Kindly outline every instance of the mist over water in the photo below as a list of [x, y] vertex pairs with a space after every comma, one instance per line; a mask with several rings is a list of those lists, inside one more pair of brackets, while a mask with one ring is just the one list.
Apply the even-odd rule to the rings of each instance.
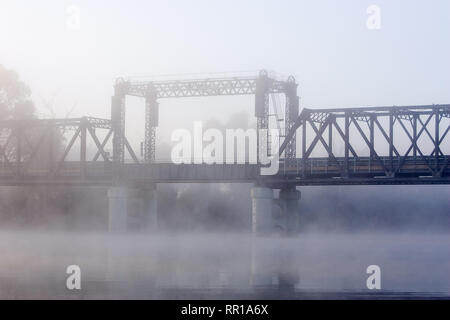
[[[10, 193], [24, 203], [19, 207], [14, 197], [4, 197], [2, 214], [4, 222], [0, 231], [0, 298], [9, 299], [29, 298], [48, 299], [66, 298], [70, 299], [123, 298], [151, 299], [206, 298], [257, 298], [252, 282], [255, 270], [263, 265], [270, 284], [265, 289], [277, 290], [282, 272], [293, 275], [295, 293], [284, 297], [279, 290], [270, 297], [310, 298], [317, 292], [335, 292], [338, 299], [349, 292], [375, 294], [366, 287], [368, 265], [380, 265], [382, 292], [450, 295], [450, 244], [447, 187], [388, 187], [338, 187], [300, 188], [302, 195], [299, 208], [300, 230], [294, 237], [253, 237], [251, 233], [251, 208], [250, 185], [216, 184], [186, 185], [158, 185], [158, 231], [132, 230], [125, 234], [107, 233], [108, 210], [106, 192], [100, 188], [81, 190], [31, 190], [27, 193]], [[66, 267], [77, 264], [81, 269], [81, 290], [70, 291], [66, 287]], [[40, 192], [47, 193], [45, 205], [40, 205], [40, 197], [28, 196]]]
[[[0, 235], [0, 298], [10, 299], [25, 298], [168, 298], [166, 290], [171, 289], [169, 298], [177, 298], [176, 290], [230, 290], [234, 292], [251, 292], [250, 282], [252, 265], [252, 245], [262, 247], [263, 260], [270, 263], [273, 271], [288, 267], [299, 275], [300, 280], [295, 289], [300, 292], [353, 291], [366, 291], [367, 266], [375, 264], [382, 268], [382, 291], [434, 293], [450, 294], [450, 236], [443, 233], [418, 233], [414, 232], [396, 233], [336, 233], [306, 232], [294, 238], [252, 238], [249, 234], [237, 233], [165, 233], [133, 235], [114, 235], [103, 233], [89, 233], [2, 231]], [[81, 266], [82, 290], [74, 293], [66, 289], [66, 267], [73, 264]], [[275, 276], [272, 284], [278, 284]], [[203, 296], [208, 299], [208, 292]]]

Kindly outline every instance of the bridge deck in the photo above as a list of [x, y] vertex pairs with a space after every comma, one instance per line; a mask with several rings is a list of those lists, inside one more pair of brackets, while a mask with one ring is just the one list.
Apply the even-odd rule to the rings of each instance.
[[[170, 163], [136, 164], [123, 164], [120, 169], [120, 179], [125, 182], [142, 184], [154, 182], [162, 183], [261, 183], [275, 186], [283, 184], [306, 185], [341, 185], [358, 184], [362, 185], [383, 184], [450, 184], [450, 173], [449, 158], [444, 156], [439, 158], [431, 157], [422, 158], [418, 157], [408, 157], [404, 161], [399, 157], [392, 160], [388, 157], [383, 158], [379, 161], [365, 157], [354, 158], [350, 160], [348, 170], [343, 171], [345, 159], [313, 158], [305, 160], [295, 159], [288, 163], [280, 161], [278, 174], [270, 176], [261, 176], [258, 164], [185, 164], [177, 165]], [[57, 173], [51, 172], [44, 168], [34, 168], [26, 165], [0, 164], [0, 185], [6, 186], [17, 185], [31, 185], [54, 184], [104, 186], [113, 185], [113, 166], [111, 162], [86, 162], [83, 166], [81, 162], [65, 161]], [[444, 168], [439, 173], [438, 168]]]

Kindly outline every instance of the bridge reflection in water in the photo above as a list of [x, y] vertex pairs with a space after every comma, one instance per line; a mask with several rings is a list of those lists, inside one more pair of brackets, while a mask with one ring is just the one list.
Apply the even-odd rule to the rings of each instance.
[[[272, 263], [270, 271], [270, 282], [264, 287], [251, 287], [251, 256], [252, 236], [240, 234], [182, 233], [173, 234], [167, 233], [118, 235], [94, 233], [75, 233], [4, 231], [0, 233], [0, 250], [2, 257], [0, 264], [0, 298], [77, 299], [130, 298], [139, 299], [343, 299], [450, 298], [450, 276], [448, 275], [450, 240], [448, 234], [415, 233], [321, 233], [307, 232], [296, 238], [278, 238], [262, 237], [257, 239], [265, 249], [265, 258]], [[286, 259], [279, 258], [287, 253], [290, 258], [289, 271], [300, 276], [295, 288], [279, 287], [277, 275], [280, 271], [286, 273]], [[81, 290], [67, 290], [65, 268], [73, 263], [81, 267]], [[375, 263], [381, 266], [381, 291], [366, 289], [367, 266]], [[111, 267], [111, 258], [117, 259]]]

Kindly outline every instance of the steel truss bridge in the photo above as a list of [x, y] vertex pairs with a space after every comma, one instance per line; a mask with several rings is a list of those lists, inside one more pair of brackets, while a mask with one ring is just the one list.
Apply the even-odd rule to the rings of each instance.
[[[116, 83], [111, 108], [111, 119], [96, 118], [5, 120], [0, 120], [0, 185], [7, 186], [34, 185], [54, 185], [109, 186], [119, 184], [176, 183], [193, 182], [222, 182], [255, 183], [276, 188], [299, 185], [450, 184], [450, 141], [447, 137], [450, 129], [450, 105], [430, 105], [322, 109], [306, 108], [299, 113], [299, 101], [295, 79], [291, 76], [285, 81], [276, 80], [262, 71], [258, 76], [161, 81], [136, 82], [119, 79]], [[227, 95], [251, 95], [255, 97], [255, 113], [258, 129], [269, 129], [270, 95], [283, 95], [284, 120], [284, 132], [280, 149], [279, 171], [276, 175], [264, 176], [260, 174], [260, 164], [176, 164], [155, 161], [155, 131], [158, 124], [159, 99], [218, 96]], [[145, 140], [143, 146], [144, 159], [140, 160], [125, 134], [125, 99], [127, 95], [145, 98]], [[264, 144], [269, 141], [269, 136], [259, 136], [258, 140]], [[63, 135], [69, 138], [62, 142], [59, 138]], [[298, 133], [301, 139], [295, 140]], [[297, 154], [297, 144], [300, 148]]]

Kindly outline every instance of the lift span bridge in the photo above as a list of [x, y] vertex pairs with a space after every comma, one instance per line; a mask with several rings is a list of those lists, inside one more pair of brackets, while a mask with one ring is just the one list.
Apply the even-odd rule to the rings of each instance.
[[[111, 119], [102, 119], [90, 117], [61, 119], [0, 120], [0, 185], [7, 186], [58, 184], [69, 185], [111, 186], [123, 183], [143, 185], [150, 183], [220, 182], [253, 183], [279, 188], [286, 186], [315, 185], [384, 184], [450, 184], [450, 141], [447, 137], [450, 127], [450, 105], [425, 105], [323, 109], [305, 108], [300, 112], [295, 79], [291, 76], [285, 81], [276, 80], [262, 71], [258, 76], [138, 82], [119, 79], [115, 85], [115, 92], [112, 98]], [[251, 95], [255, 97], [255, 116], [257, 120], [257, 129], [269, 129], [270, 97], [275, 95], [282, 96], [283, 112], [276, 111], [277, 121], [283, 123], [279, 153], [279, 172], [271, 176], [260, 176], [260, 164], [176, 164], [155, 160], [155, 131], [158, 124], [159, 99], [218, 96]], [[143, 159], [137, 156], [125, 134], [125, 98], [128, 94], [145, 99], [145, 140], [143, 144]], [[64, 143], [56, 139], [62, 133], [70, 136]], [[269, 137], [258, 136], [263, 141], [269, 141]], [[297, 142], [297, 133], [301, 138]]]
[[[257, 76], [136, 82], [121, 80], [116, 81], [111, 107], [111, 120], [99, 118], [0, 120], [0, 186], [52, 185], [108, 187], [108, 231], [122, 233], [131, 230], [158, 230], [157, 183], [251, 183], [252, 231], [253, 236], [295, 235], [301, 222], [299, 202], [301, 195], [296, 186], [321, 185], [350, 185], [449, 184], [450, 180], [450, 105], [426, 105], [322, 109], [305, 107], [300, 113], [296, 80], [291, 76], [285, 81], [277, 80], [264, 71]], [[279, 156], [279, 169], [275, 175], [261, 175], [261, 165], [248, 163], [240, 164], [177, 164], [155, 160], [155, 131], [159, 124], [159, 100], [164, 99], [217, 96], [254, 95], [254, 108], [257, 126], [257, 151], [258, 157], [266, 151]], [[125, 133], [126, 95], [143, 98], [145, 102], [145, 140], [141, 148], [142, 160]], [[259, 288], [272, 285], [274, 268], [268, 264], [266, 242], [252, 242], [250, 284]], [[272, 151], [268, 130], [274, 115], [281, 139], [279, 147]], [[278, 272], [279, 283], [293, 287], [299, 279], [283, 265], [284, 271]], [[291, 259], [282, 259], [284, 264]]]

